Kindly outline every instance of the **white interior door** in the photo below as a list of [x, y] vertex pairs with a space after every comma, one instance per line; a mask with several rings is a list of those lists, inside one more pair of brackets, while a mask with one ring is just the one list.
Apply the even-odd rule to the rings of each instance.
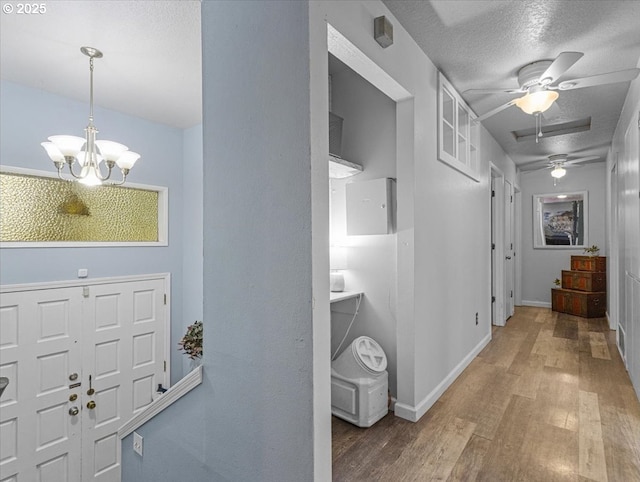
[[492, 258], [492, 270], [491, 274], [493, 314], [493, 323], [497, 326], [504, 326], [506, 321], [505, 278], [504, 222], [505, 216], [504, 194], [505, 184], [504, 176], [497, 167], [491, 164], [491, 206]]
[[120, 443], [116, 430], [152, 401], [159, 383], [164, 383], [165, 335], [164, 278], [139, 281], [97, 284], [92, 286], [17, 291], [2, 294], [2, 341], [0, 345], [0, 373], [11, 380], [0, 401], [0, 481], [35, 480], [46, 482], [105, 481], [114, 482], [120, 481]]
[[512, 184], [505, 180], [504, 198], [505, 212], [505, 227], [504, 231], [505, 241], [504, 245], [505, 261], [504, 267], [505, 271], [505, 318], [507, 319], [514, 314], [514, 284], [515, 272], [514, 249], [514, 238], [513, 234], [514, 216], [513, 200], [514, 192]]
[[495, 191], [495, 179], [493, 176], [491, 179], [491, 323], [492, 325], [496, 324], [496, 249], [496, 214]]

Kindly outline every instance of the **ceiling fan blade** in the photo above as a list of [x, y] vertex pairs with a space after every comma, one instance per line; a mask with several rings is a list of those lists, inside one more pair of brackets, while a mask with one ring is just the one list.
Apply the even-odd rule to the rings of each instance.
[[569, 80], [561, 82], [557, 87], [561, 90], [569, 90], [593, 86], [629, 81], [635, 79], [640, 73], [640, 68], [633, 68], [626, 70], [597, 75], [576, 79]]
[[580, 52], [561, 52], [543, 74], [540, 77], [540, 82], [546, 85], [553, 83], [582, 57], [584, 54]]
[[520, 171], [533, 171], [552, 168], [554, 166], [550, 166], [548, 160], [543, 160], [545, 161], [536, 161], [519, 166]]
[[[599, 159], [600, 157], [601, 156], [594, 155], [593, 156], [589, 156], [581, 158], [568, 161], [565, 162], [565, 165], [569, 165], [576, 164], [593, 160]], [[576, 167], [578, 166], [573, 166]]]
[[523, 93], [524, 91], [518, 87], [513, 89], [470, 89], [463, 92], [463, 94], [475, 95], [492, 94], [501, 94], [499, 93], [514, 94]]
[[484, 114], [480, 116], [475, 121], [480, 122], [500, 112], [513, 105], [514, 105], [515, 101], [516, 100], [512, 100]]

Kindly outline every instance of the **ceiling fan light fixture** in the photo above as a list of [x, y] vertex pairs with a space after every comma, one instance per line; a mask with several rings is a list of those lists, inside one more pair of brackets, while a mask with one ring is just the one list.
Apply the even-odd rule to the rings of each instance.
[[528, 114], [533, 114], [545, 112], [546, 110], [550, 108], [553, 103], [559, 96], [558, 92], [545, 90], [535, 92], [531, 92], [524, 96], [515, 100], [515, 105], [519, 107], [524, 112]]
[[551, 176], [557, 179], [561, 178], [566, 174], [566, 170], [562, 167], [560, 166], [556, 166], [551, 172]]

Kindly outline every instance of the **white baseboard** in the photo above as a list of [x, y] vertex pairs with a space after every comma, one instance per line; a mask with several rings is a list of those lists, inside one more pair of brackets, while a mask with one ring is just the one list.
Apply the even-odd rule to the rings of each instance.
[[534, 301], [526, 300], [522, 300], [521, 305], [524, 306], [538, 307], [545, 308], [551, 308], [551, 305], [552, 306], [550, 302]]
[[462, 361], [447, 375], [437, 387], [415, 406], [404, 404], [396, 401], [394, 409], [395, 415], [402, 418], [416, 423], [433, 405], [462, 372], [491, 340], [490, 332], [486, 337], [482, 339]]

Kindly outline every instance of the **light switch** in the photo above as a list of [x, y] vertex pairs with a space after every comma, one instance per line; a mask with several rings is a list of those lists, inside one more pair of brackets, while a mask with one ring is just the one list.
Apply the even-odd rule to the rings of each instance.
[[143, 455], [143, 437], [136, 432], [134, 430], [133, 435], [133, 451], [142, 457]]
[[88, 269], [78, 269], [78, 275], [77, 273], [78, 278], [84, 278], [88, 277]]

